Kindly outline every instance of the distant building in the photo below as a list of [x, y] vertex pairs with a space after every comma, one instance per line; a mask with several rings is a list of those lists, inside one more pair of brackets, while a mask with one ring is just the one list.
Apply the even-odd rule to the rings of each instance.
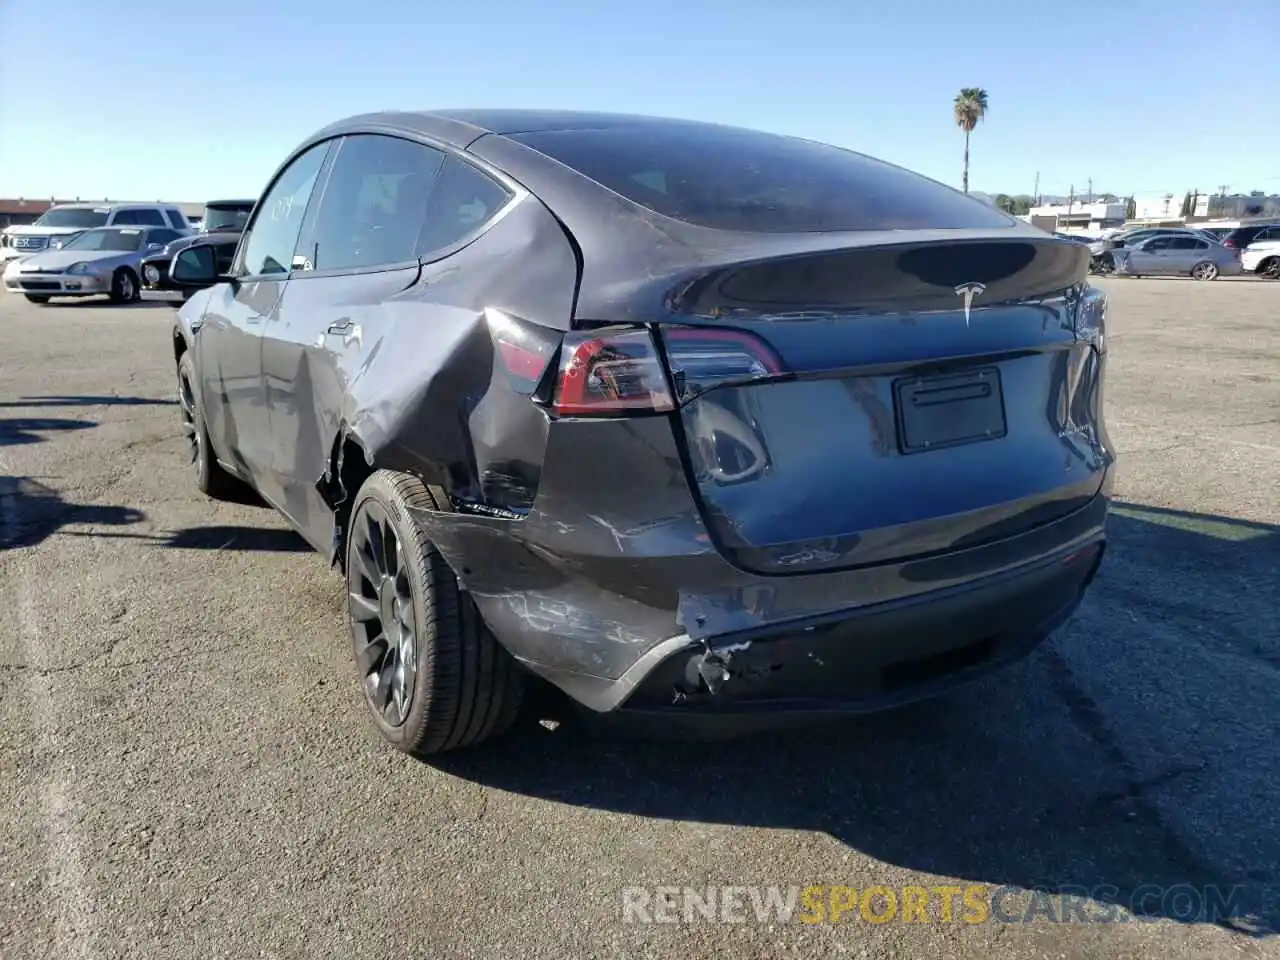
[[33, 199], [18, 198], [16, 199], [0, 199], [0, 229], [13, 225], [23, 225], [30, 224], [54, 204], [61, 201], [50, 199], [39, 200]]
[[1094, 233], [1121, 226], [1125, 221], [1126, 205], [1124, 201], [1087, 203], [1077, 202], [1047, 204], [1030, 208], [1028, 218], [1056, 218], [1057, 230], [1064, 232]]

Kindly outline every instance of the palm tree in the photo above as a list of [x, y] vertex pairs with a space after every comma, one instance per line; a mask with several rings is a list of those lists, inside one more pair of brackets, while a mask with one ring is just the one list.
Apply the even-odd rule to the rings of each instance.
[[954, 117], [957, 124], [965, 133], [965, 142], [963, 183], [963, 191], [967, 194], [969, 190], [969, 145], [970, 135], [978, 123], [986, 114], [988, 107], [988, 95], [984, 88], [961, 88], [954, 101]]

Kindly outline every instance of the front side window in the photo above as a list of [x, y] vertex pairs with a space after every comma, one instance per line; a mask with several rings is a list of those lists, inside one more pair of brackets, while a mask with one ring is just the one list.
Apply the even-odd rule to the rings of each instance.
[[713, 125], [663, 122], [636, 127], [541, 131], [507, 135], [578, 172], [632, 202], [670, 218], [705, 227], [760, 233], [1011, 227], [1015, 221], [988, 204], [909, 171], [848, 150], [801, 139]]
[[177, 230], [184, 230], [187, 226], [187, 222], [181, 212], [175, 209], [171, 209], [167, 211], [170, 225]]
[[156, 244], [165, 245], [178, 238], [179, 234], [174, 230], [165, 228], [151, 230], [149, 234], [148, 244]]
[[243, 245], [244, 252], [241, 274], [251, 276], [284, 276], [290, 272], [301, 228], [308, 204], [330, 143], [325, 142], [314, 146], [295, 159], [277, 179], [259, 205], [257, 216], [250, 226]]
[[140, 250], [145, 234], [144, 230], [133, 228], [102, 228], [87, 230], [62, 246], [62, 250], [130, 252]]
[[416, 260], [418, 239], [426, 218], [428, 204], [445, 159], [443, 152], [410, 141], [380, 135], [356, 135], [345, 138], [338, 150], [317, 214], [311, 254], [315, 271], [367, 268]]

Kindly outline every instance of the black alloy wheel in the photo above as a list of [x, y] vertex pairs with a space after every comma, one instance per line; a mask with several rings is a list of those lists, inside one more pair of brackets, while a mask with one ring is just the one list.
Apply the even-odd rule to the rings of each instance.
[[415, 692], [418, 656], [415, 606], [401, 542], [383, 507], [375, 501], [366, 501], [349, 535], [352, 539], [350, 557], [355, 563], [349, 574], [349, 608], [362, 684], [367, 701], [378, 717], [389, 727], [399, 727], [407, 720]]
[[345, 543], [348, 619], [357, 674], [367, 707], [381, 736], [397, 749], [420, 757], [476, 744], [501, 734], [513, 724], [523, 701], [526, 677], [516, 661], [488, 630], [475, 603], [414, 516], [415, 512], [450, 513], [446, 493], [408, 474], [379, 469], [362, 483], [352, 506]]
[[201, 402], [195, 386], [198, 382], [191, 354], [187, 352], [182, 355], [178, 365], [178, 395], [182, 433], [187, 442], [188, 461], [192, 466], [198, 490], [215, 499], [241, 502], [247, 491], [241, 481], [224, 470], [212, 454]]

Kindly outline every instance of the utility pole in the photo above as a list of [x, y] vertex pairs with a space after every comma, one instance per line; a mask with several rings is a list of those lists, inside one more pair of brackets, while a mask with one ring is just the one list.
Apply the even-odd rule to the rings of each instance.
[[1040, 202], [1038, 186], [1039, 184], [1040, 175], [1039, 171], [1036, 171], [1035, 176], [1032, 199], [1032, 206], [1038, 206]]
[[1088, 200], [1087, 202], [1091, 204], [1093, 200], [1092, 181], [1091, 176], [1088, 181]]
[[1220, 196], [1225, 199], [1229, 185], [1219, 185]]
[[1074, 184], [1071, 184], [1069, 189], [1068, 206], [1068, 215], [1072, 212], [1075, 197], [1074, 196]]

